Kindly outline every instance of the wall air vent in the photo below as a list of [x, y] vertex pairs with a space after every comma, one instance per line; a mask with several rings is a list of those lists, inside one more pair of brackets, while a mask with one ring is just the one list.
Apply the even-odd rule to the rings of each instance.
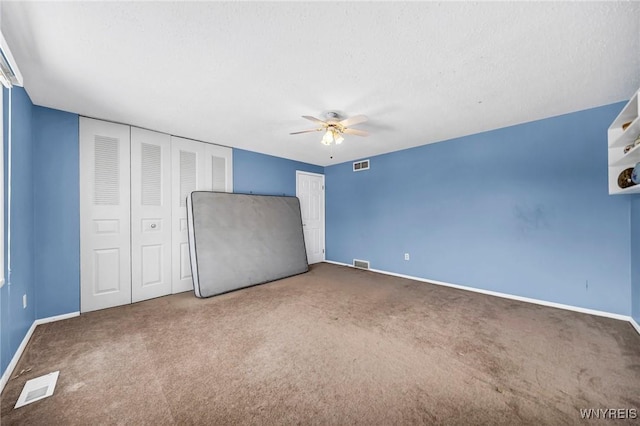
[[370, 161], [368, 158], [367, 160], [363, 160], [358, 162], [354, 162], [353, 165], [353, 171], [359, 171], [368, 170], [370, 167]]
[[353, 266], [357, 268], [364, 269], [369, 269], [369, 261], [356, 259], [353, 259]]

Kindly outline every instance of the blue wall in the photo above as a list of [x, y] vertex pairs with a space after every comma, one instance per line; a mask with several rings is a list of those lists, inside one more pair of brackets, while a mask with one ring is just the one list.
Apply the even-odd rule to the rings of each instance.
[[34, 109], [34, 158], [35, 236], [36, 260], [35, 264], [36, 290], [36, 318], [43, 318], [80, 311], [79, 258], [80, 254], [79, 197], [79, 147], [78, 140], [79, 122], [78, 115], [37, 106]]
[[636, 322], [640, 325], [640, 195], [635, 195], [631, 201], [631, 261], [632, 301], [632, 315]]
[[258, 153], [234, 148], [233, 153], [233, 179], [235, 193], [249, 193], [267, 195], [279, 195], [296, 196], [296, 170], [321, 174], [325, 172], [323, 167]]
[[[12, 94], [12, 122], [11, 271], [10, 282], [0, 290], [0, 372], [4, 372], [34, 320], [79, 310], [79, 280], [78, 123], [79, 116], [33, 105], [24, 89], [15, 87]], [[8, 91], [5, 90], [4, 119], [5, 133], [8, 129]], [[7, 144], [5, 146], [5, 204], [8, 193]], [[28, 303], [27, 309], [22, 308], [22, 295], [27, 293]], [[5, 253], [5, 264], [8, 268], [7, 258]]]
[[[10, 317], [9, 308], [9, 289], [6, 283], [0, 290], [0, 375], [4, 373], [7, 366], [14, 351], [11, 350], [9, 340], [9, 321]], [[4, 197], [3, 201], [6, 213], [7, 199], [7, 161], [8, 121], [8, 90], [1, 88], [3, 95], [2, 99], [3, 101], [3, 133], [2, 135], [4, 143], [3, 158], [4, 178]], [[5, 237], [3, 243], [4, 262], [5, 268], [3, 272], [6, 281], [7, 279], [7, 240], [6, 236], [7, 228], [7, 218], [5, 213], [3, 226]]]
[[[11, 275], [8, 274], [6, 238], [5, 239], [5, 277], [8, 283], [0, 290], [1, 326], [0, 369], [3, 373], [24, 337], [35, 319], [34, 260], [34, 225], [33, 166], [32, 158], [34, 149], [32, 139], [33, 117], [33, 105], [24, 89], [17, 87], [12, 90], [12, 125], [11, 166], [12, 170], [11, 211]], [[4, 158], [5, 178], [5, 207], [7, 202], [8, 144], [5, 144]], [[8, 102], [9, 92], [4, 89], [5, 101], [3, 111], [4, 128], [8, 128]], [[27, 308], [23, 310], [22, 297], [27, 294], [28, 303]], [[5, 219], [5, 237], [7, 234], [6, 217]]]
[[[353, 173], [351, 162], [325, 168], [326, 179], [327, 259], [348, 264], [355, 258], [369, 260], [371, 268], [521, 296], [627, 315], [631, 314], [629, 197], [608, 195], [606, 128], [625, 104], [621, 103], [410, 149], [371, 158], [371, 170]], [[403, 261], [404, 252], [410, 253], [411, 261]]]

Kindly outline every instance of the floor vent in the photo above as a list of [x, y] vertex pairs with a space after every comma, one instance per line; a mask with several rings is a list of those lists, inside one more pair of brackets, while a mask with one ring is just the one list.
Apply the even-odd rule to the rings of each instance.
[[27, 381], [14, 407], [14, 409], [48, 397], [53, 395], [59, 374], [59, 371], [56, 371]]
[[353, 171], [359, 171], [368, 170], [370, 167], [370, 161], [368, 158], [367, 160], [363, 160], [358, 162], [354, 162], [353, 165]]
[[369, 261], [354, 259], [353, 262], [353, 266], [357, 268], [364, 269], [369, 269]]

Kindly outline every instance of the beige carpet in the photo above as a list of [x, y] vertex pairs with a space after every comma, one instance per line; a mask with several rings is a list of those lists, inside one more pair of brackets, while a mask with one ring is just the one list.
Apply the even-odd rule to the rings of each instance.
[[[523, 303], [327, 264], [318, 264], [302, 275], [208, 299], [196, 299], [190, 292], [92, 313], [38, 327], [15, 372], [32, 367], [31, 371], [8, 383], [2, 396], [1, 425], [20, 424], [381, 424], [585, 424], [578, 410], [592, 408], [640, 409], [640, 336], [625, 322]], [[26, 380], [60, 369], [60, 376], [54, 396], [18, 409], [12, 409]], [[637, 420], [616, 420], [614, 424], [637, 424]]]

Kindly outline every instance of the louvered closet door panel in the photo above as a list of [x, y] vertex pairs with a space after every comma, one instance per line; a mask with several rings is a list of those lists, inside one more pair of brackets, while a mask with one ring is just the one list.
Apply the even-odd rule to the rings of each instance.
[[172, 254], [171, 235], [171, 137], [165, 134], [132, 127], [131, 132], [131, 250], [132, 272], [132, 301], [135, 302], [165, 295], [171, 294], [171, 258]]
[[130, 303], [131, 299], [130, 215], [130, 127], [128, 126], [81, 117], [79, 122], [80, 182], [81, 272], [81, 311], [85, 312]]
[[186, 198], [194, 190], [206, 190], [206, 167], [203, 143], [181, 138], [171, 137], [172, 185], [172, 292], [175, 293], [192, 290], [193, 286], [190, 264], [187, 229]]
[[205, 153], [207, 166], [205, 170], [208, 186], [207, 190], [211, 190], [221, 192], [233, 192], [232, 152], [231, 148], [209, 144], [205, 144]]

